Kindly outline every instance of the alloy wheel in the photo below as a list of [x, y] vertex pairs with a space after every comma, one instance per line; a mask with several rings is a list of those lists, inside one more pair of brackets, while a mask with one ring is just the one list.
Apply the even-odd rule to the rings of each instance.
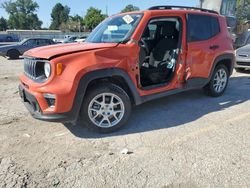
[[88, 114], [91, 121], [97, 126], [103, 128], [110, 128], [116, 126], [122, 119], [125, 113], [125, 107], [123, 102], [121, 98], [116, 95], [112, 93], [102, 93], [93, 98], [90, 103], [88, 107]]

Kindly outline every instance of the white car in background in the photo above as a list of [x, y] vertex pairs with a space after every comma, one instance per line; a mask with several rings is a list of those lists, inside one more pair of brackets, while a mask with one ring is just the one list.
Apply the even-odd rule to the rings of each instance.
[[88, 36], [83, 36], [79, 37], [79, 38], [74, 41], [76, 42], [85, 42], [85, 41], [87, 37]]
[[250, 44], [247, 45], [237, 49], [236, 52], [236, 57], [235, 70], [238, 72], [243, 72], [247, 69], [250, 70]]

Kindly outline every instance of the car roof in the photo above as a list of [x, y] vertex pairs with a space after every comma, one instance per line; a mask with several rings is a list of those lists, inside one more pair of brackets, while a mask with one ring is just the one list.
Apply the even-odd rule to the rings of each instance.
[[142, 12], [146, 13], [145, 12], [153, 13], [151, 12], [160, 13], [167, 13], [182, 14], [195, 14], [193, 13], [198, 14], [206, 15], [215, 16], [221, 16], [218, 14], [209, 12], [205, 12], [200, 10], [185, 10], [181, 9], [177, 10], [165, 9], [167, 10], [146, 10]]
[[25, 38], [28, 40], [32, 39], [35, 40], [42, 40], [40, 39], [45, 40], [51, 40], [53, 39], [45, 38]]
[[[149, 9], [147, 10], [137, 11], [122, 13], [116, 15], [124, 15], [133, 13], [136, 14], [153, 14], [151, 13], [160, 14], [165, 14], [163, 13], [168, 14], [168, 13], [175, 14], [198, 14], [211, 16], [224, 17], [218, 13], [215, 13], [217, 12], [211, 10], [211, 12], [206, 11], [198, 10], [200, 9], [195, 10], [185, 9], [161, 9], [149, 10]], [[192, 8], [191, 6], [190, 8]]]

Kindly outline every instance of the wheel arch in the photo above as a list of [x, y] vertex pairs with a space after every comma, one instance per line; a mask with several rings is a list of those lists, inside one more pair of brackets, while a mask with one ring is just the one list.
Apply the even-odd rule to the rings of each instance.
[[126, 91], [129, 96], [134, 104], [138, 105], [142, 103], [141, 97], [140, 97], [138, 93], [135, 85], [128, 74], [123, 70], [118, 68], [107, 68], [109, 69], [104, 69], [93, 71], [82, 76], [79, 82], [75, 97], [74, 96], [73, 109], [74, 113], [76, 117], [77, 118], [81, 109], [81, 106], [84, 98], [88, 89], [97, 83], [105, 82], [109, 82], [116, 84]]
[[227, 53], [229, 54], [224, 54], [220, 55], [217, 57], [216, 58], [213, 64], [212, 68], [210, 72], [209, 80], [210, 80], [216, 67], [220, 64], [222, 64], [226, 66], [228, 70], [230, 76], [232, 75], [235, 61], [235, 55], [233, 54]]
[[21, 54], [19, 50], [15, 48], [14, 48], [7, 50], [6, 56], [7, 55], [8, 56], [10, 51], [15, 51], [19, 53], [19, 56]]

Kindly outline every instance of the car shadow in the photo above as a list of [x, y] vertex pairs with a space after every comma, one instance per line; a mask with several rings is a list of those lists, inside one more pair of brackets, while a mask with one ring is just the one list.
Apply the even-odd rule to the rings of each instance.
[[12, 59], [8, 57], [5, 58], [9, 61], [21, 60], [25, 59], [21, 56], [20, 57], [16, 59]]
[[203, 94], [201, 90], [190, 91], [167, 97], [149, 102], [133, 108], [133, 112], [130, 119], [128, 123], [122, 130], [109, 134], [100, 134], [91, 132], [85, 128], [80, 124], [72, 125], [65, 125], [76, 137], [83, 138], [90, 138], [95, 139], [107, 137], [111, 137], [145, 132], [162, 129], [165, 129], [182, 125], [196, 120], [207, 114], [224, 110], [233, 106], [238, 105], [247, 101], [250, 100], [250, 76], [243, 76], [231, 78], [230, 83], [226, 92], [222, 97], [216, 98], [209, 97]]

